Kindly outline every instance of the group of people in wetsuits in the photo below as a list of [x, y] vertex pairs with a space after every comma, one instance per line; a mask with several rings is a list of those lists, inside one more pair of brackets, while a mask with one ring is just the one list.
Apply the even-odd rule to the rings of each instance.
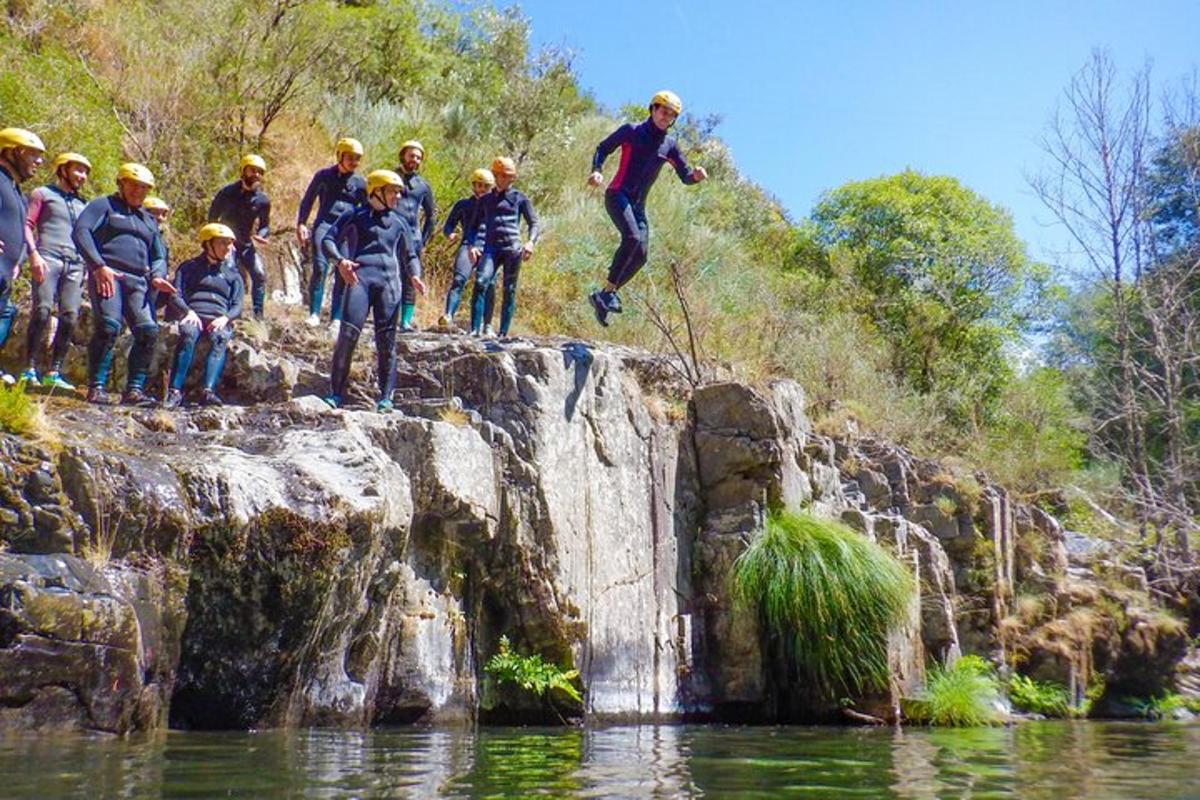
[[[173, 281], [167, 277], [169, 255], [162, 234], [170, 207], [151, 195], [156, 179], [146, 166], [129, 162], [118, 169], [115, 193], [87, 202], [80, 194], [92, 167], [85, 155], [67, 152], [54, 159], [54, 183], [33, 190], [26, 201], [19, 188], [44, 161], [46, 149], [35, 133], [19, 128], [0, 129], [0, 349], [4, 346], [17, 310], [11, 300], [12, 286], [27, 251], [33, 288], [23, 381], [58, 389], [73, 390], [62, 374], [86, 284], [93, 313], [93, 330], [88, 349], [88, 401], [101, 404], [116, 402], [107, 389], [116, 341], [127, 324], [132, 334], [123, 404], [153, 404], [145, 388], [159, 330], [158, 307], [180, 328], [164, 406], [178, 407], [198, 344], [205, 339], [209, 347], [198, 403], [221, 405], [217, 390], [234, 324], [243, 312], [246, 272], [254, 316], [263, 317], [267, 277], [259, 250], [269, 237], [270, 201], [262, 187], [267, 165], [259, 155], [243, 156], [238, 179], [217, 191], [199, 235], [200, 253], [178, 265]], [[334, 268], [330, 325], [336, 332], [327, 403], [337, 409], [344, 401], [352, 355], [369, 313], [374, 322], [381, 412], [392, 409], [397, 331], [412, 331], [416, 296], [427, 292], [422, 276], [422, 253], [437, 224], [432, 187], [419, 174], [426, 150], [415, 139], [400, 146], [400, 166], [358, 175], [364, 147], [355, 139], [343, 138], [335, 146], [335, 163], [315, 173], [300, 204], [295, 233], [301, 245], [311, 247], [307, 325], [318, 327], [328, 273]], [[446, 238], [459, 242], [440, 328], [452, 330], [467, 282], [475, 277], [469, 328], [474, 335], [490, 335], [498, 274], [503, 293], [498, 334], [506, 338], [513, 322], [521, 263], [532, 257], [541, 229], [530, 199], [513, 186], [518, 173], [513, 159], [501, 157], [471, 174], [472, 195], [454, 204], [442, 228]], [[683, 108], [677, 95], [664, 90], [653, 95], [645, 122], [620, 127], [597, 146], [588, 185], [600, 186], [606, 157], [620, 148], [620, 164], [605, 193], [605, 208], [622, 237], [603, 287], [588, 297], [598, 322], [607, 327], [610, 315], [622, 312], [618, 291], [646, 264], [649, 232], [644, 200], [664, 163], [670, 163], [685, 184], [705, 180], [704, 168], [690, 169], [670, 129]], [[57, 328], [48, 354], [41, 353], [50, 321], [57, 311]]]

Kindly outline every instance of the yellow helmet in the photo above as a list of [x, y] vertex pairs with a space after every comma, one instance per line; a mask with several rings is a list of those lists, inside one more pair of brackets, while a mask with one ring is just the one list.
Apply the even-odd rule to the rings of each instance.
[[496, 157], [491, 164], [490, 170], [494, 174], [499, 173], [516, 175], [516, 166], [514, 160], [508, 157]]
[[90, 161], [84, 156], [80, 154], [72, 152], [64, 152], [56, 157], [53, 162], [53, 169], [56, 171], [63, 166], [72, 163], [76, 163], [85, 167], [90, 171], [93, 167]]
[[45, 153], [45, 147], [41, 139], [34, 132], [19, 128], [11, 127], [0, 130], [0, 150], [17, 147], [27, 147]]
[[661, 105], [671, 109], [678, 115], [682, 112], [682, 102], [678, 95], [671, 91], [667, 90], [661, 90], [654, 95], [649, 104], [651, 108], [656, 105]]
[[127, 179], [144, 184], [152, 188], [156, 186], [155, 178], [152, 172], [148, 168], [141, 164], [129, 162], [120, 165], [117, 174], [117, 180]]
[[339, 139], [335, 146], [335, 157], [340, 159], [343, 154], [350, 153], [360, 156], [364, 156], [364, 149], [361, 142], [353, 138], [346, 137]]
[[161, 198], [156, 196], [147, 196], [143, 202], [143, 208], [149, 211], [157, 211], [170, 212], [170, 206]]
[[221, 223], [207, 223], [200, 228], [198, 235], [199, 241], [203, 244], [215, 238], [222, 238], [232, 240], [237, 239], [231, 228]]
[[423, 157], [425, 153], [425, 149], [419, 140], [412, 139], [404, 142], [401, 146], [399, 152], [401, 158], [403, 158], [405, 152], [410, 148], [420, 150]]
[[470, 183], [483, 183], [489, 186], [493, 186], [495, 182], [494, 174], [489, 170], [484, 168], [478, 168], [471, 173]]
[[405, 187], [401, 176], [392, 170], [380, 169], [371, 172], [367, 177], [366, 183], [368, 196], [372, 195], [376, 190], [386, 186], [394, 186], [399, 187], [402, 191]]
[[254, 167], [265, 172], [267, 168], [265, 160], [261, 156], [254, 154], [246, 154], [241, 159], [239, 163], [239, 172], [244, 170], [247, 167]]

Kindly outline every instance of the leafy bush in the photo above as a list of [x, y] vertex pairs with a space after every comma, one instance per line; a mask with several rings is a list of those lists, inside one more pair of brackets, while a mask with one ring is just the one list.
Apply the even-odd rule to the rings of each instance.
[[559, 667], [545, 661], [540, 655], [524, 656], [512, 651], [508, 636], [501, 636], [498, 651], [485, 666], [485, 671], [494, 676], [502, 683], [509, 682], [517, 685], [539, 697], [544, 697], [546, 693], [555, 690], [560, 691], [577, 703], [582, 702], [580, 692], [573, 683], [579, 676], [578, 670], [563, 670]]
[[903, 619], [913, 588], [912, 578], [896, 558], [872, 541], [841, 524], [804, 513], [780, 513], [770, 517], [764, 530], [736, 560], [732, 571], [733, 595], [740, 604], [756, 609], [769, 632], [784, 643], [802, 675], [827, 698], [888, 686], [887, 635]]
[[1059, 683], [1042, 682], [1017, 674], [1012, 677], [1008, 686], [1008, 694], [1013, 705], [1021, 710], [1053, 718], [1063, 718], [1073, 715], [1067, 688]]
[[991, 665], [979, 656], [962, 656], [951, 665], [934, 667], [929, 674], [924, 692], [914, 701], [906, 704], [905, 713], [914, 721], [936, 726], [969, 727], [999, 724], [1001, 720], [1000, 707], [1001, 698], [999, 682]]

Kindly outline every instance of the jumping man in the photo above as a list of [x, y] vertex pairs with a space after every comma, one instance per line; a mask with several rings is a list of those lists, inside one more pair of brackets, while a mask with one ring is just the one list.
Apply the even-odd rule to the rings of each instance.
[[621, 147], [620, 165], [605, 193], [605, 208], [623, 238], [613, 257], [604, 289], [591, 294], [589, 298], [599, 323], [606, 327], [608, 314], [622, 311], [617, 293], [647, 262], [649, 229], [645, 211], [645, 200], [663, 165], [669, 162], [683, 183], [690, 185], [704, 180], [708, 175], [702, 167], [689, 168], [675, 138], [667, 133], [683, 109], [680, 98], [672, 92], [664, 90], [654, 94], [649, 105], [649, 118], [637, 125], [626, 124], [617, 129], [599, 144], [593, 158], [593, 170], [588, 180], [588, 186], [598, 186], [603, 182], [602, 165], [615, 148]]

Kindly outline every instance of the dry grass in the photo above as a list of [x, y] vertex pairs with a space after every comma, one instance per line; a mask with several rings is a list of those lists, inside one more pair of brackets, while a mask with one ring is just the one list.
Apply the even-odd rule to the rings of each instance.
[[462, 409], [456, 406], [450, 405], [445, 405], [439, 411], [439, 419], [443, 422], [448, 423], [457, 427], [465, 427], [469, 425], [471, 420], [470, 415]]

